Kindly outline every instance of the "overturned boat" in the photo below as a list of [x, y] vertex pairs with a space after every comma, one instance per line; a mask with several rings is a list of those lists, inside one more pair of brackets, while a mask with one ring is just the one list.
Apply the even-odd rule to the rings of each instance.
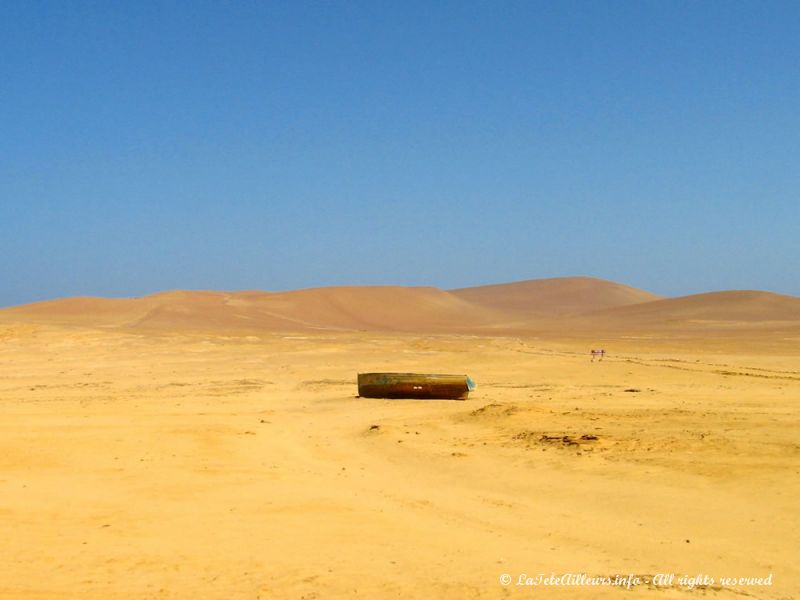
[[465, 400], [470, 392], [476, 389], [476, 383], [466, 375], [397, 373], [358, 373], [358, 393], [360, 397], [375, 398], [406, 399], [442, 399]]

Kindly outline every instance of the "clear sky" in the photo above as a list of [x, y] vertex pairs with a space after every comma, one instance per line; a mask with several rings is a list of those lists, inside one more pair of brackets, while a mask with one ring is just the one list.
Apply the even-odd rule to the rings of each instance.
[[453, 287], [577, 274], [607, 278], [668, 295], [724, 289], [761, 289], [800, 295], [800, 2], [573, 2], [431, 1], [297, 2], [23, 2], [0, 3], [0, 306], [71, 295], [140, 295], [166, 289], [283, 289], [344, 284], [399, 284]]

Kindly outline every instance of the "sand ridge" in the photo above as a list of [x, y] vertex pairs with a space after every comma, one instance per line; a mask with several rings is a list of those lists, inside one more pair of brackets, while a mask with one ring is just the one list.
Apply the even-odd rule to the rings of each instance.
[[482, 286], [450, 290], [454, 295], [479, 305], [530, 317], [559, 316], [584, 313], [601, 309], [641, 303], [661, 299], [658, 295], [622, 284], [590, 277], [561, 277]]
[[626, 320], [630, 322], [652, 322], [702, 320], [758, 322], [771, 321], [800, 321], [800, 298], [763, 291], [725, 291], [707, 293], [664, 299], [595, 311], [588, 316], [604, 319]]
[[487, 325], [503, 320], [504, 316], [495, 311], [471, 304], [442, 290], [425, 287], [377, 286], [345, 286], [281, 292], [217, 292], [183, 291], [164, 292], [134, 299], [75, 298], [43, 302], [0, 310], [0, 321], [157, 329], [196, 329], [313, 330], [327, 329], [338, 330], [459, 331]]
[[484, 335], [534, 335], [538, 332], [559, 331], [562, 335], [585, 334], [610, 329], [630, 333], [661, 326], [694, 328], [699, 336], [704, 327], [735, 329], [745, 324], [752, 329], [765, 324], [773, 332], [776, 323], [795, 332], [800, 323], [800, 298], [757, 291], [718, 292], [666, 299], [644, 291], [608, 281], [581, 277], [529, 281], [447, 291], [431, 287], [377, 286], [343, 286], [280, 292], [171, 291], [131, 299], [69, 298], [0, 309], [0, 322], [15, 322], [160, 330], [317, 331], [321, 330], [429, 332], [434, 333], [470, 333]]

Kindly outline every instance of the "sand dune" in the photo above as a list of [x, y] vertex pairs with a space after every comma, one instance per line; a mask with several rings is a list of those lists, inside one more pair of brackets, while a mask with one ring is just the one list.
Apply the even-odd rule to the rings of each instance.
[[800, 321], [800, 298], [761, 291], [725, 291], [692, 295], [597, 311], [588, 316], [598, 320], [607, 320], [622, 321], [632, 325], [636, 324], [710, 322], [735, 322], [752, 323], [782, 321]]
[[36, 323], [132, 328], [214, 330], [220, 329], [285, 330], [320, 330], [441, 331], [464, 331], [502, 321], [504, 317], [495, 311], [471, 304], [447, 292], [430, 287], [364, 286], [319, 288], [277, 293], [251, 291], [233, 293], [221, 292], [172, 291], [134, 299], [73, 298], [24, 305], [0, 311], [0, 320]]
[[498, 317], [487, 310], [474, 306], [441, 290], [423, 287], [367, 286], [318, 288], [276, 293], [258, 292], [227, 293], [197, 298], [190, 292], [170, 296], [168, 301], [158, 301], [150, 311], [134, 324], [138, 327], [158, 328], [189, 327], [197, 329], [228, 328], [279, 330], [345, 330], [452, 331], [492, 322]]
[[718, 292], [666, 299], [622, 284], [584, 277], [573, 277], [519, 282], [446, 291], [432, 287], [362, 286], [315, 288], [284, 292], [261, 292], [170, 291], [131, 299], [71, 298], [37, 303], [0, 310], [0, 321], [95, 327], [111, 327], [158, 330], [314, 331], [318, 330], [375, 331], [525, 335], [539, 331], [582, 332], [612, 328], [619, 330], [682, 325], [696, 328], [741, 325], [752, 329], [767, 324], [800, 324], [800, 298], [759, 291]]
[[114, 299], [98, 297], [74, 297], [40, 302], [12, 307], [0, 310], [0, 320], [7, 322], [28, 322], [32, 323], [94, 326], [118, 326], [126, 324], [144, 316], [152, 305], [152, 301], [145, 298], [136, 298]]
[[659, 300], [660, 296], [622, 284], [590, 277], [563, 277], [466, 288], [451, 290], [454, 295], [477, 305], [513, 314], [531, 317], [548, 317], [584, 313], [597, 310]]
[[433, 331], [463, 331], [478, 326], [490, 324], [503, 317], [493, 311], [473, 305], [442, 290], [431, 287], [374, 286], [364, 287], [351, 286], [308, 289], [272, 295], [267, 301], [261, 300], [256, 302], [257, 310], [280, 314], [283, 318], [315, 327], [363, 330]]

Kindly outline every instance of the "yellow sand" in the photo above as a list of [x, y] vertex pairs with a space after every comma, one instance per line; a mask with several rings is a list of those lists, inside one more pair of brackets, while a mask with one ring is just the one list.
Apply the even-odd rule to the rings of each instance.
[[[378, 333], [146, 333], [24, 324], [0, 324], [0, 598], [487, 598], [720, 597], [791, 598], [800, 594], [798, 547], [800, 351], [797, 342], [760, 340], [756, 347], [733, 335], [710, 343], [702, 336], [665, 343], [653, 336], [602, 341], [608, 355], [602, 363], [589, 361], [590, 340], [449, 336]], [[355, 373], [378, 370], [469, 373], [480, 386], [467, 402], [369, 400], [356, 398]], [[774, 578], [769, 587], [652, 588], [525, 587], [516, 585], [520, 574], [695, 575]], [[502, 574], [512, 575], [512, 585], [500, 585]]]

